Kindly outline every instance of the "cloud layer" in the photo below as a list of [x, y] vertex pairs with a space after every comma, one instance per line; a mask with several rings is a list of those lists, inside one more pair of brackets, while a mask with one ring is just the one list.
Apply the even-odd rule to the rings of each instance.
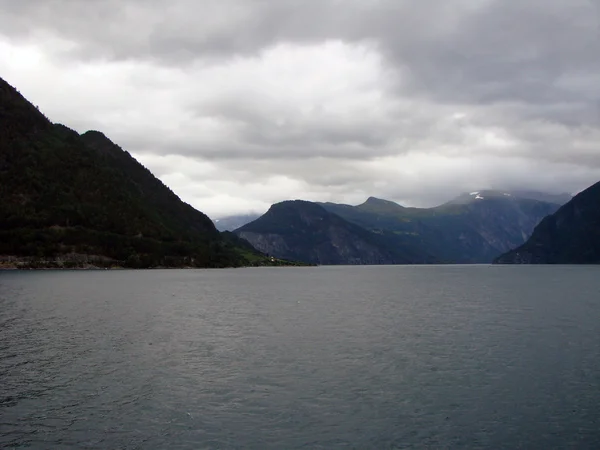
[[131, 152], [185, 200], [214, 217], [240, 212], [264, 211], [271, 203], [290, 198], [357, 203], [372, 195], [420, 206], [438, 204], [464, 191], [492, 188], [536, 189], [552, 192], [576, 192], [600, 179], [600, 4], [597, 0], [420, 0], [309, 0], [305, 1], [193, 0], [31, 0], [24, 2], [0, 0], [0, 55], [0, 74], [51, 117], [80, 131], [97, 128]]

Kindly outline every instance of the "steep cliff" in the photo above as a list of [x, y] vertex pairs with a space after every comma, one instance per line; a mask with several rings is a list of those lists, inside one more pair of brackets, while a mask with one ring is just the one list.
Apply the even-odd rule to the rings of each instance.
[[600, 264], [600, 181], [579, 194], [552, 215], [545, 218], [535, 229], [531, 237], [522, 245], [496, 259], [495, 263], [507, 264]]

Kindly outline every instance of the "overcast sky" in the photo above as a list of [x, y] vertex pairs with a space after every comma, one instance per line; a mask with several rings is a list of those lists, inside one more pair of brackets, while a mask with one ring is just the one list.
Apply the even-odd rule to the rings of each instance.
[[551, 192], [576, 192], [600, 179], [600, 0], [20, 0], [0, 0], [0, 76], [16, 87], [53, 120], [82, 132], [97, 128], [137, 158], [185, 201], [215, 218], [234, 213], [265, 210], [274, 202], [289, 199], [359, 203], [372, 195], [415, 206], [433, 206], [463, 192], [491, 188], [535, 189]]

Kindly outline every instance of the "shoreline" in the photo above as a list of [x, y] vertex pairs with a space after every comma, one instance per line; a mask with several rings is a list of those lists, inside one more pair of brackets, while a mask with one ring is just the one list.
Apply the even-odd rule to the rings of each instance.
[[237, 266], [226, 266], [220, 267], [208, 266], [204, 267], [187, 265], [177, 266], [130, 267], [120, 264], [114, 260], [110, 260], [100, 257], [77, 255], [80, 257], [74, 259], [58, 258], [49, 260], [47, 259], [42, 260], [31, 257], [0, 256], [0, 272], [5, 271], [28, 271], [37, 270], [41, 271], [54, 270], [149, 270], [194, 269], [225, 269], [242, 268], [265, 267], [314, 267], [318, 265], [288, 261], [277, 259], [267, 262], [269, 263], [249, 264]]

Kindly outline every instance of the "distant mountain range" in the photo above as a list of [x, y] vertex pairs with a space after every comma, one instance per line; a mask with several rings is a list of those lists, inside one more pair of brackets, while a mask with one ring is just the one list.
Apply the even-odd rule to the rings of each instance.
[[412, 208], [372, 197], [360, 205], [290, 201], [275, 204], [263, 216], [247, 215], [224, 218], [216, 222], [220, 229], [236, 231], [220, 233], [208, 217], [184, 202], [130, 155], [99, 131], [89, 131], [81, 135], [65, 126], [51, 122], [9, 84], [0, 78], [0, 267], [218, 267], [291, 264], [288, 260], [319, 264], [410, 264], [433, 263], [485, 263], [489, 262], [520, 263], [600, 262], [600, 186], [596, 185], [573, 198], [532, 192], [489, 190], [467, 193], [435, 208]]
[[552, 194], [534, 191], [498, 190], [483, 190], [469, 193], [464, 193], [449, 202], [451, 204], [464, 204], [471, 203], [474, 199], [479, 200], [487, 198], [504, 197], [510, 197], [518, 199], [534, 200], [546, 203], [561, 205], [565, 204], [573, 198], [571, 194], [566, 193], [558, 194]]
[[510, 191], [509, 189], [508, 193], [512, 196], [527, 199], [537, 200], [539, 201], [562, 205], [570, 201], [574, 197], [568, 193], [554, 194], [531, 191], [520, 190]]
[[236, 215], [229, 216], [219, 219], [213, 219], [214, 224], [219, 231], [233, 231], [238, 228], [242, 227], [242, 226], [255, 220], [261, 216], [261, 214], [242, 214]]
[[272, 261], [232, 234], [220, 234], [207, 216], [185, 203], [130, 155], [98, 131], [90, 131], [82, 135], [62, 125], [52, 123], [8, 83], [0, 78], [0, 267], [77, 267], [96, 266], [147, 267], [166, 266], [221, 267], [272, 263]]
[[479, 191], [465, 194], [445, 204], [432, 208], [407, 208], [390, 201], [371, 197], [365, 203], [355, 206], [333, 203], [285, 202], [274, 205], [264, 216], [237, 229], [235, 233], [247, 240], [256, 248], [271, 255], [322, 264], [452, 263], [489, 263], [497, 256], [524, 243], [540, 220], [559, 209], [560, 204], [533, 199], [537, 197], [565, 200], [567, 196], [549, 197], [543, 194], [529, 193], [523, 197], [514, 192], [492, 191]]
[[[564, 204], [572, 199], [572, 195], [567, 193], [557, 194], [552, 194], [533, 191], [512, 191], [483, 191], [486, 192], [500, 192], [503, 194], [508, 194], [516, 198], [529, 199], [560, 205]], [[216, 228], [221, 231], [233, 231], [258, 218], [263, 214], [255, 213], [249, 214], [242, 214], [227, 216], [217, 219], [213, 219]], [[469, 203], [472, 199], [472, 195], [468, 193], [464, 193], [449, 203]]]
[[374, 233], [346, 220], [315, 203], [297, 200], [283, 202], [275, 204], [261, 217], [235, 231], [237, 235], [251, 243], [254, 247], [263, 252], [277, 257], [317, 264], [388, 264], [436, 262], [435, 258], [418, 248], [405, 245], [403, 240], [391, 233]]
[[497, 258], [495, 262], [503, 264], [596, 264], [600, 263], [600, 183], [597, 183], [577, 195], [553, 214], [545, 218], [535, 229], [531, 237], [523, 244]]

